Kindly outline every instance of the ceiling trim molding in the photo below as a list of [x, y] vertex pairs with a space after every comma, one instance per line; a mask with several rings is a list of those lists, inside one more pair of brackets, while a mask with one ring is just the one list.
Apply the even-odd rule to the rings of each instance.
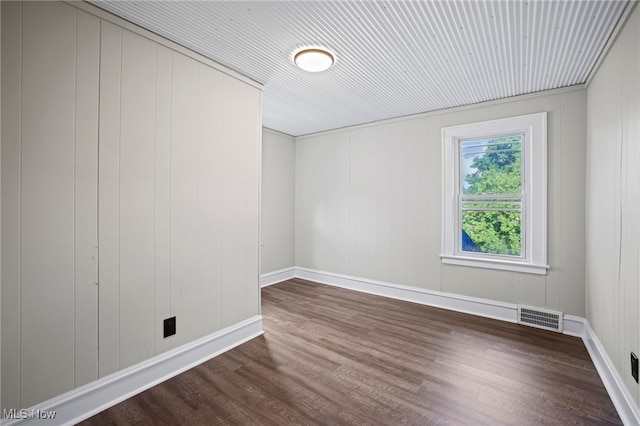
[[588, 88], [599, 69], [611, 50], [623, 30], [638, 4], [638, 0], [632, 0], [627, 6], [605, 46], [591, 70], [584, 84], [586, 88]]
[[264, 89], [262, 84], [250, 78], [204, 56], [182, 45], [168, 39], [117, 16], [98, 7], [84, 1], [62, 0], [62, 2], [92, 15], [121, 27], [125, 29], [187, 56], [204, 64], [252, 86], [260, 90]]
[[273, 129], [266, 127], [262, 127], [263, 131], [274, 134], [280, 136], [282, 136], [294, 139], [296, 138], [295, 136], [288, 134], [284, 132]]
[[416, 114], [400, 117], [382, 120], [351, 126], [319, 132], [302, 135], [296, 137], [296, 141], [315, 137], [321, 135], [327, 135], [382, 125], [417, 119], [468, 110], [481, 107], [492, 106], [510, 102], [525, 100], [543, 96], [547, 96], [554, 95], [586, 89], [585, 83], [571, 86], [554, 89], [546, 90], [520, 95], [456, 107]]

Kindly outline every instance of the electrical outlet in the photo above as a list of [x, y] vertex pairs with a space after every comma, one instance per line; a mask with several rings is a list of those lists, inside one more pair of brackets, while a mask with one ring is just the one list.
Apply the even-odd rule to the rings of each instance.
[[638, 370], [639, 366], [638, 361], [638, 357], [635, 353], [631, 352], [631, 370], [633, 378], [634, 378], [637, 383], [639, 382], [639, 372]]
[[165, 338], [176, 334], [176, 318], [175, 316], [170, 318], [165, 319], [163, 323], [164, 337]]

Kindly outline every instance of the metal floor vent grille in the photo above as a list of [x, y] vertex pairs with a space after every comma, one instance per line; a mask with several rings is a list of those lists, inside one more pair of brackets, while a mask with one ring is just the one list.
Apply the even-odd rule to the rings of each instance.
[[559, 312], [519, 306], [518, 309], [518, 323], [553, 331], [559, 332], [563, 332], [563, 314]]

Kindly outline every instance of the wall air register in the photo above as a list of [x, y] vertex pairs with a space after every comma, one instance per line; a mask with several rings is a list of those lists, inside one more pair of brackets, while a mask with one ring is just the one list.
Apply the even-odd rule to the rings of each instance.
[[522, 306], [518, 306], [518, 323], [534, 327], [557, 332], [563, 332], [563, 313], [554, 311]]

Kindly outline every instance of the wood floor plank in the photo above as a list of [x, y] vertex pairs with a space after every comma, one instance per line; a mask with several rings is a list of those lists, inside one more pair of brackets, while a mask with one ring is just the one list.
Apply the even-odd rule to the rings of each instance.
[[332, 287], [296, 279], [262, 289], [262, 311], [265, 334], [100, 413], [81, 423], [85, 425], [459, 425], [622, 425], [581, 339], [523, 326]]

